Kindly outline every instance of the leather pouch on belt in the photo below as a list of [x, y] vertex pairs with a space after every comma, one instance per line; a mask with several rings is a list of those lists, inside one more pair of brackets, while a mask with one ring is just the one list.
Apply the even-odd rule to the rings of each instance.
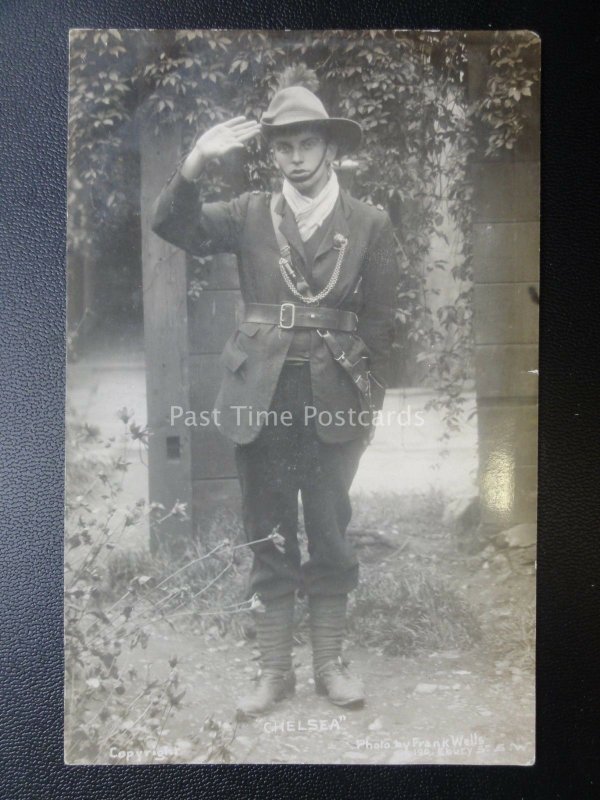
[[361, 403], [361, 410], [371, 410], [371, 389], [368, 365], [369, 360], [367, 356], [349, 353], [345, 351], [340, 340], [342, 337], [337, 337], [335, 333], [330, 331], [325, 331], [321, 335], [336, 361], [347, 373], [356, 387], [358, 391]]

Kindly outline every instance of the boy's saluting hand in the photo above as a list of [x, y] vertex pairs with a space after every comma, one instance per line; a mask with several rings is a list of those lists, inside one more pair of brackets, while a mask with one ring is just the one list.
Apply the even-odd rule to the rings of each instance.
[[195, 180], [199, 175], [205, 162], [222, 156], [235, 149], [243, 148], [246, 142], [258, 135], [261, 129], [259, 123], [248, 119], [244, 116], [239, 116], [214, 126], [204, 133], [197, 141], [181, 167], [181, 175], [188, 180]]

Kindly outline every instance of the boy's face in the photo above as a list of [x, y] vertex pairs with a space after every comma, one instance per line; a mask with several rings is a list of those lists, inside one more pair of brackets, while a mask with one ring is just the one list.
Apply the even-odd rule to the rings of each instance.
[[285, 177], [299, 192], [310, 195], [316, 187], [320, 190], [326, 183], [328, 175], [328, 163], [335, 158], [337, 147], [334, 143], [328, 143], [320, 131], [307, 127], [291, 134], [276, 135], [271, 142], [272, 152], [274, 161]]

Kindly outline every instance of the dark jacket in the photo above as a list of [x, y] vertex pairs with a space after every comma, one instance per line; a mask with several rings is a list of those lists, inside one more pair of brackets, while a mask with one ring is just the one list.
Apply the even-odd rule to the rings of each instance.
[[[384, 392], [377, 383], [385, 385], [387, 366], [392, 344], [398, 270], [391, 222], [384, 211], [357, 200], [341, 189], [329, 229], [318, 247], [308, 283], [314, 294], [322, 289], [330, 278], [338, 256], [334, 243], [335, 233], [343, 234], [348, 240], [338, 282], [321, 305], [356, 311], [359, 319], [357, 333], [336, 333], [347, 356], [353, 361], [364, 355], [369, 357], [375, 406], [381, 408]], [[194, 255], [203, 255], [227, 252], [237, 255], [242, 297], [245, 303], [255, 302], [277, 304], [301, 301], [293, 297], [280, 274], [278, 262], [280, 254], [270, 211], [270, 194], [265, 192], [245, 193], [228, 202], [202, 202], [199, 183], [188, 182], [176, 171], [155, 202], [152, 229], [162, 238]], [[221, 357], [225, 371], [216, 404], [221, 431], [236, 443], [245, 444], [256, 438], [261, 427], [244, 412], [235, 412], [234, 406], [252, 406], [253, 411], [268, 411], [294, 332], [275, 325], [242, 322], [227, 342]], [[343, 424], [317, 424], [318, 435], [324, 442], [342, 442], [364, 435], [366, 429], [351, 421], [350, 409], [360, 410], [358, 391], [345, 371], [335, 360], [316, 330], [312, 330], [310, 366], [314, 405], [318, 411], [340, 412], [336, 418]], [[276, 210], [283, 216], [280, 229], [292, 248], [293, 261], [306, 276], [302, 241], [291, 209], [281, 196]]]

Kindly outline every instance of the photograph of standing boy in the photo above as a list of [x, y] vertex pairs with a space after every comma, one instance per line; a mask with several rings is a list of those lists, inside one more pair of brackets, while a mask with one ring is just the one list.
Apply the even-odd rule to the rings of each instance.
[[[201, 135], [160, 194], [154, 208], [153, 231], [194, 256], [228, 252], [236, 254], [245, 315], [220, 356], [225, 372], [216, 404], [220, 431], [235, 443], [235, 456], [241, 489], [244, 532], [254, 551], [247, 596], [257, 595], [264, 609], [256, 622], [261, 672], [255, 691], [238, 699], [237, 718], [260, 716], [294, 692], [295, 680], [292, 659], [295, 593], [308, 595], [315, 690], [340, 707], [361, 707], [365, 701], [365, 687], [341, 660], [348, 595], [358, 584], [358, 562], [345, 534], [352, 514], [349, 491], [361, 457], [371, 438], [373, 413], [382, 407], [386, 384], [386, 370], [392, 342], [398, 271], [392, 225], [386, 212], [354, 198], [340, 186], [332, 162], [352, 152], [361, 141], [361, 127], [353, 120], [330, 117], [319, 98], [301, 85], [278, 90], [259, 122], [240, 116], [214, 126]], [[282, 179], [282, 192], [246, 192], [228, 202], [203, 202], [203, 179], [205, 164], [240, 149], [259, 134], [265, 138]], [[302, 502], [309, 558], [302, 564], [298, 539], [299, 494]]]

